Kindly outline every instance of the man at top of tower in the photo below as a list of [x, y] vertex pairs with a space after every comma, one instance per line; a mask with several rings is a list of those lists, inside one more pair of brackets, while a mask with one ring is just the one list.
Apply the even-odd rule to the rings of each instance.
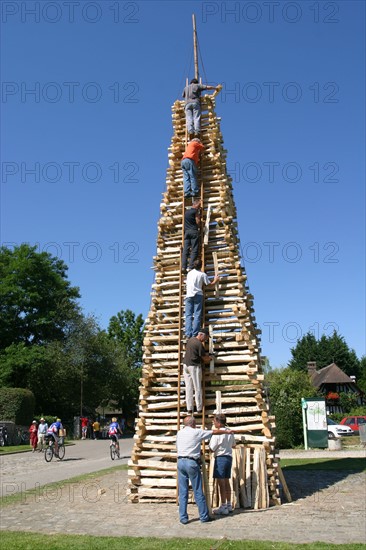
[[186, 122], [187, 129], [190, 139], [194, 136], [193, 135], [199, 136], [200, 132], [200, 125], [201, 113], [200, 98], [202, 90], [212, 90], [217, 89], [213, 86], [199, 84], [197, 79], [195, 78], [191, 80], [189, 85], [184, 88], [182, 96], [185, 98], [186, 106], [185, 104]]
[[198, 258], [199, 246], [199, 232], [201, 220], [201, 200], [195, 199], [191, 208], [185, 211], [184, 218], [184, 246], [182, 256], [182, 271], [186, 273], [188, 262], [188, 256], [189, 258], [189, 269], [193, 268], [195, 260]]
[[200, 153], [204, 150], [204, 146], [198, 138], [195, 138], [189, 142], [187, 146], [181, 162], [181, 166], [183, 174], [184, 195], [186, 199], [192, 196], [198, 196], [200, 191], [197, 180], [197, 167], [199, 160]]

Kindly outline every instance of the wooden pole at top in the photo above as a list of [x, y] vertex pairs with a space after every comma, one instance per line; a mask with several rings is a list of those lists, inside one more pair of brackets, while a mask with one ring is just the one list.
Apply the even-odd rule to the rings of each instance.
[[196, 19], [195, 18], [195, 14], [192, 14], [193, 30], [193, 34], [194, 54], [195, 79], [199, 80], [198, 58], [197, 43]]

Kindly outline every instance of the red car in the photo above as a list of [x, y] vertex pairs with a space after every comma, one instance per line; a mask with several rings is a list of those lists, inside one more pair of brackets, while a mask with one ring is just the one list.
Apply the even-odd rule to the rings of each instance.
[[364, 424], [366, 424], [366, 416], [349, 416], [344, 418], [343, 418], [340, 423], [349, 426], [355, 433], [355, 435], [359, 434], [359, 425]]

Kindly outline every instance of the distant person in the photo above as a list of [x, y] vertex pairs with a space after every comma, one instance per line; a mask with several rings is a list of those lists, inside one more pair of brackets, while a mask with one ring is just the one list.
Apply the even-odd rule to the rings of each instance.
[[99, 424], [98, 420], [95, 420], [92, 425], [93, 429], [94, 439], [97, 440], [100, 438], [100, 422]]
[[186, 128], [190, 138], [195, 136], [199, 138], [200, 132], [201, 112], [200, 97], [203, 90], [212, 90], [217, 89], [213, 86], [199, 84], [197, 79], [193, 78], [190, 82], [190, 84], [184, 88], [182, 95], [185, 100]]
[[213, 435], [210, 440], [209, 447], [214, 453], [215, 460], [214, 467], [213, 478], [218, 480], [217, 481], [219, 488], [221, 500], [221, 506], [213, 511], [213, 513], [217, 515], [227, 515], [232, 512], [233, 512], [231, 498], [231, 488], [230, 483], [232, 463], [232, 448], [236, 446], [234, 435], [226, 426], [226, 416], [223, 414], [216, 414], [214, 417], [214, 425], [216, 430], [225, 430], [225, 432], [218, 435]]
[[29, 428], [30, 439], [30, 443], [32, 447], [33, 451], [32, 449], [33, 454], [36, 451], [38, 438], [37, 435], [38, 431], [37, 422], [36, 420], [33, 420], [32, 423]]
[[181, 162], [181, 166], [183, 174], [184, 195], [186, 199], [192, 196], [197, 197], [200, 192], [197, 179], [197, 173], [200, 154], [204, 150], [204, 146], [197, 137], [189, 142], [187, 146]]
[[89, 421], [87, 417], [81, 417], [80, 419], [81, 423], [82, 437], [83, 440], [85, 440], [87, 436], [88, 428]]
[[109, 427], [108, 434], [110, 439], [115, 442], [117, 450], [119, 454], [120, 446], [119, 448], [118, 434], [123, 435], [122, 431], [117, 421], [117, 417], [113, 417], [111, 423]]
[[206, 274], [201, 271], [202, 267], [202, 261], [198, 258], [194, 263], [193, 269], [189, 271], [186, 281], [185, 319], [185, 331], [187, 338], [191, 338], [193, 336], [197, 336], [201, 325], [202, 310], [203, 302], [203, 285], [213, 285], [220, 279], [217, 275], [211, 282]]
[[198, 257], [199, 252], [200, 232], [199, 234], [201, 219], [201, 201], [196, 198], [191, 208], [185, 211], [184, 218], [184, 246], [182, 256], [182, 271], [186, 272], [188, 264], [188, 257], [189, 259], [189, 269], [192, 269], [195, 261]]
[[55, 446], [55, 454], [58, 455], [58, 453], [60, 438], [59, 433], [60, 435], [60, 430], [63, 430], [63, 426], [60, 418], [57, 418], [49, 427], [47, 431], [47, 437], [53, 439]]
[[40, 418], [40, 423], [38, 426], [38, 434], [37, 432], [38, 440], [38, 444], [39, 452], [42, 452], [45, 446], [46, 436], [47, 436], [48, 424], [46, 423], [44, 418]]

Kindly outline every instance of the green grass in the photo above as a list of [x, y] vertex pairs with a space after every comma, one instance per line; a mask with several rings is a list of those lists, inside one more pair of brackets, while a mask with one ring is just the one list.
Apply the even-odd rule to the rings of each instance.
[[[43, 491], [53, 490], [64, 487], [68, 485], [77, 483], [85, 481], [93, 480], [96, 478], [104, 476], [119, 470], [128, 470], [128, 464], [123, 464], [121, 465], [112, 467], [101, 470], [94, 472], [73, 477], [66, 480], [61, 481], [52, 483], [42, 486]], [[28, 491], [18, 493], [0, 498], [0, 508], [6, 506], [10, 505], [15, 504], [33, 495], [38, 495], [40, 489], [32, 489]]]
[[287, 471], [302, 470], [315, 470], [352, 471], [359, 472], [366, 471], [366, 460], [363, 458], [341, 458], [337, 459], [323, 458], [314, 459], [301, 458], [297, 459], [281, 459], [280, 463], [283, 470]]
[[246, 541], [236, 541], [221, 539], [184, 539], [178, 538], [166, 539], [122, 537], [98, 537], [79, 535], [46, 535], [34, 533], [27, 533], [2, 531], [1, 535], [2, 547], [8, 550], [39, 550], [39, 548], [52, 548], [52, 550], [106, 550], [148, 550], [240, 550], [295, 550], [299, 549], [314, 550], [355, 550], [365, 549], [366, 545], [360, 544], [342, 544], [342, 546], [326, 543], [295, 544], [278, 542]]
[[32, 450], [32, 447], [31, 447], [27, 445], [19, 445], [15, 446], [8, 446], [0, 447], [0, 455], [12, 454], [15, 453], [24, 452], [28, 452]]
[[[20, 445], [17, 445], [0, 447], [0, 456], [4, 456], [8, 454], [12, 454], [26, 452], [30, 452], [32, 451], [32, 447], [28, 444], [24, 444]], [[75, 444], [71, 441], [65, 441], [65, 446], [70, 446]]]

